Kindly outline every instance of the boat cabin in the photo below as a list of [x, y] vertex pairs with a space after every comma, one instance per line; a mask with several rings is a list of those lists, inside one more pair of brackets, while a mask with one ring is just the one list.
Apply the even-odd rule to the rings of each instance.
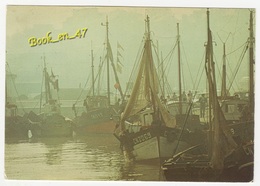
[[108, 106], [108, 100], [107, 96], [87, 96], [86, 103], [87, 103], [87, 107], [90, 109], [105, 108], [109, 107]]
[[125, 127], [128, 131], [130, 133], [135, 132], [133, 133], [140, 131], [141, 128], [145, 128], [151, 126], [153, 119], [153, 110], [150, 108], [146, 108], [146, 109], [135, 115], [131, 117], [125, 121]]
[[49, 103], [44, 104], [44, 111], [45, 115], [59, 114], [61, 113], [60, 109], [60, 105], [57, 101], [56, 99], [51, 99], [47, 102]]
[[14, 104], [7, 103], [5, 109], [5, 116], [8, 117], [13, 117], [17, 115], [17, 106], [18, 105]]
[[248, 105], [248, 101], [237, 98], [238, 99], [233, 98], [235, 99], [223, 100], [221, 103], [221, 107], [225, 117], [227, 121], [239, 121], [241, 119], [242, 113], [243, 110], [246, 105]]
[[[167, 109], [172, 116], [175, 116], [180, 114], [179, 105], [180, 103], [178, 102], [169, 102], [167, 105]], [[182, 103], [182, 113], [185, 114], [187, 113], [190, 105], [190, 103], [186, 102], [182, 102], [181, 105]]]

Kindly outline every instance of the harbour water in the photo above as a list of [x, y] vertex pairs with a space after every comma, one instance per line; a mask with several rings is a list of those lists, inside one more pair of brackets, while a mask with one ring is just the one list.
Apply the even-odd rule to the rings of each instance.
[[161, 171], [159, 163], [152, 162], [148, 163], [140, 163], [126, 162], [120, 148], [117, 140], [112, 134], [89, 134], [84, 137], [62, 138], [51, 138], [16, 140], [18, 139], [7, 139], [5, 143], [5, 179], [10, 180], [54, 180], [105, 181], [165, 181], [162, 171]]

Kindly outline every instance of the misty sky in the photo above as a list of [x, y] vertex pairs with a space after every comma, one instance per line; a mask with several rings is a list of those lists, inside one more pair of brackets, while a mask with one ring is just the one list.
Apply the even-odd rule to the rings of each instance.
[[[94, 54], [95, 73], [97, 70], [100, 58], [105, 56], [104, 44], [106, 40], [106, 28], [100, 24], [106, 22], [106, 16], [108, 16], [109, 26], [109, 38], [115, 60], [117, 55], [117, 41], [125, 49], [120, 51], [122, 55], [121, 62], [124, 66], [122, 70], [122, 74], [118, 74], [124, 90], [130, 75], [142, 42], [145, 30], [145, 17], [149, 14], [150, 20], [151, 36], [154, 44], [159, 45], [159, 49], [163, 59], [167, 56], [174, 47], [177, 36], [177, 29], [176, 24], [180, 23], [181, 49], [181, 61], [183, 69], [184, 88], [186, 91], [194, 89], [205, 90], [205, 72], [203, 72], [205, 49], [204, 45], [207, 40], [206, 19], [206, 8], [146, 8], [112, 7], [82, 7], [27, 6], [7, 6], [6, 39], [6, 60], [9, 65], [12, 72], [17, 75], [16, 83], [41, 83], [42, 79], [43, 61], [42, 57], [45, 56], [48, 70], [52, 69], [55, 74], [59, 76], [60, 88], [75, 88], [80, 86], [83, 88], [91, 71], [91, 44]], [[214, 8], [210, 10], [210, 26], [213, 33], [214, 47], [214, 56], [217, 67], [218, 82], [221, 82], [220, 78], [223, 50], [223, 42], [226, 42], [226, 48], [229, 78], [232, 79], [232, 74], [235, 70], [242, 52], [243, 46], [249, 35], [249, 9], [220, 9]], [[77, 38], [34, 47], [30, 47], [28, 40], [31, 37], [42, 38], [50, 31], [53, 39], [57, 39], [58, 35], [65, 32], [71, 36], [75, 34], [77, 29], [88, 28], [84, 38]], [[173, 89], [177, 89], [177, 54], [175, 49], [173, 55], [170, 60], [165, 59], [166, 75]], [[234, 89], [238, 89], [238, 83], [242, 81], [242, 77], [248, 76], [248, 54], [246, 54], [240, 68], [234, 85]], [[111, 89], [114, 90], [113, 86], [115, 77], [111, 77]], [[105, 75], [102, 82], [105, 82]]]

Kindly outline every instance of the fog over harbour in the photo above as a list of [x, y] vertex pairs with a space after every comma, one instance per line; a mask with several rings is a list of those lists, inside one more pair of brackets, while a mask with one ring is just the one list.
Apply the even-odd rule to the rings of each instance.
[[[250, 11], [253, 11], [254, 55], [255, 114], [258, 107], [257, 46], [259, 20], [255, 1], [249, 0], [245, 3], [241, 0], [234, 2], [225, 1], [226, 6], [218, 2], [199, 0], [188, 0], [165, 2], [133, 1], [129, 4], [115, 0], [104, 2], [75, 0], [71, 2], [26, 1], [22, 3], [15, 0], [4, 0], [5, 6], [2, 10], [3, 29], [2, 65], [2, 103], [8, 106], [9, 100], [17, 105], [17, 114], [26, 116], [32, 111], [37, 114], [44, 113], [42, 108], [47, 104], [43, 101], [47, 96], [44, 81], [44, 61], [49, 75], [53, 73], [58, 80], [59, 88], [55, 87], [56, 79], [51, 84], [51, 90], [52, 98], [59, 100], [62, 115], [67, 119], [74, 121], [77, 116], [82, 116], [88, 110], [85, 101], [92, 93], [92, 68], [96, 77], [100, 64], [104, 64], [101, 72], [100, 81], [95, 83], [95, 92], [100, 91], [102, 95], [107, 96], [107, 56], [113, 60], [122, 89], [128, 102], [131, 91], [125, 92], [129, 82], [135, 82], [137, 67], [140, 61], [145, 39], [147, 35], [147, 16], [149, 16], [151, 42], [153, 59], [160, 79], [160, 91], [158, 95], [162, 100], [162, 85], [164, 88], [166, 101], [175, 92], [179, 95], [178, 58], [178, 26], [179, 26], [182, 91], [203, 93], [208, 92], [208, 86], [205, 69], [205, 51], [208, 39], [207, 30], [207, 8], [209, 8], [209, 22], [213, 40], [213, 59], [215, 63], [215, 67], [218, 95], [220, 95], [222, 81], [223, 47], [225, 43], [227, 77], [226, 75], [227, 88], [232, 96], [239, 91], [249, 91], [249, 52], [246, 48], [249, 40]], [[36, 138], [21, 140], [4, 140], [7, 120], [2, 118], [2, 147], [3, 165], [1, 171], [4, 185], [20, 184], [24, 183], [29, 185], [37, 183], [41, 185], [75, 185], [98, 184], [126, 184], [167, 184], [160, 164], [130, 163], [125, 161], [121, 147], [114, 135], [101, 133], [89, 133], [85, 135], [81, 129], [83, 136], [78, 136], [73, 133], [72, 137], [58, 138]], [[116, 106], [121, 96], [110, 64], [110, 78], [111, 106]], [[199, 113], [199, 98], [202, 94], [194, 94], [192, 113]], [[107, 41], [106, 24], [108, 24], [108, 36], [111, 47], [112, 53], [107, 52]], [[254, 185], [258, 180], [257, 176], [258, 165], [254, 163]], [[7, 111], [3, 109], [2, 116], [6, 115]], [[257, 125], [254, 125], [254, 131], [257, 131]], [[258, 120], [257, 113], [253, 117]], [[256, 134], [254, 140], [259, 141]], [[101, 89], [97, 90], [99, 82]], [[174, 182], [174, 184], [187, 184]], [[206, 122], [205, 118], [200, 120]]]
[[[91, 72], [91, 48], [94, 55], [94, 66], [96, 74], [100, 61], [106, 56], [106, 29], [105, 25], [107, 16], [109, 24], [109, 39], [113, 53], [115, 64], [117, 59], [118, 42], [122, 47], [120, 61], [122, 65], [122, 73], [117, 73], [124, 91], [130, 75], [140, 49], [145, 30], [145, 18], [147, 14], [150, 18], [151, 35], [154, 45], [159, 47], [159, 57], [165, 60], [165, 74], [172, 89], [177, 91], [178, 87], [177, 58], [177, 48], [172, 53], [177, 37], [177, 23], [179, 23], [181, 46], [181, 60], [183, 76], [183, 89], [205, 91], [206, 85], [204, 66], [205, 44], [207, 36], [206, 8], [167, 8], [111, 7], [57, 6], [7, 6], [6, 39], [6, 61], [9, 65], [8, 70], [17, 75], [16, 84], [30, 83], [37, 87], [30, 87], [40, 91], [42, 81], [43, 61], [44, 56], [49, 72], [52, 68], [54, 75], [58, 75], [60, 88], [89, 88], [84, 86]], [[249, 34], [249, 9], [233, 8], [210, 8], [210, 22], [214, 43], [214, 60], [217, 65], [216, 72], [219, 90], [221, 83], [223, 48], [223, 43], [226, 43], [228, 87], [233, 78], [233, 74], [237, 74], [230, 92], [246, 89], [246, 78], [248, 74], [248, 54], [246, 53], [238, 70], [237, 67], [240, 62], [243, 46], [247, 41]], [[31, 47], [29, 43], [29, 38], [44, 38], [49, 33], [53, 40], [58, 39], [59, 34], [66, 33], [70, 36], [75, 35], [79, 29], [87, 29], [84, 36], [52, 43], [43, 44]], [[115, 91], [114, 86], [114, 77], [111, 76], [111, 91]], [[103, 89], [106, 89], [106, 74], [103, 79]], [[171, 60], [166, 57], [172, 54]]]

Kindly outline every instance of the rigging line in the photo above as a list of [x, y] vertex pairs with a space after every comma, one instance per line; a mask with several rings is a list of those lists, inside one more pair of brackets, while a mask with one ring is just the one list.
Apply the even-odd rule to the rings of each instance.
[[[182, 82], [181, 82], [183, 85], [183, 91], [186, 91], [186, 83], [184, 73], [184, 67], [183, 63], [181, 63], [181, 68], [182, 78]], [[182, 61], [182, 57], [181, 60]]]
[[172, 94], [173, 92], [170, 85], [168, 80], [166, 76], [165, 79], [166, 87], [168, 94]]
[[[222, 76], [221, 72], [223, 71], [220, 70], [219, 63], [218, 64], [217, 59], [215, 55], [215, 53], [213, 53], [213, 59], [214, 57], [213, 61], [217, 69], [218, 77], [217, 78], [216, 84], [218, 84], [217, 82], [222, 82]], [[218, 87], [217, 85], [215, 86]]]
[[46, 74], [42, 73], [42, 79], [41, 88], [40, 101], [40, 106], [39, 113], [41, 113], [42, 101], [43, 94], [43, 90], [44, 78], [45, 80], [44, 75]]
[[[105, 66], [103, 69], [103, 63], [101, 66], [101, 70], [99, 75], [101, 76], [99, 77], [101, 81], [101, 84], [100, 82], [98, 89], [99, 87], [99, 94], [102, 86], [103, 88], [103, 86], [107, 79], [104, 79], [108, 77], [105, 77], [105, 73], [106, 69]], [[104, 59], [104, 65], [106, 62], [106, 58], [102, 58]], [[106, 84], [105, 86], [107, 86]]]
[[[171, 49], [170, 51], [163, 60], [164, 62], [168, 57], [171, 58], [171, 57], [176, 47], [178, 42], [176, 41], [174, 46], [173, 47], [172, 51]], [[170, 58], [169, 60], [170, 62]]]
[[[159, 68], [162, 63], [161, 61], [160, 63], [158, 52], [157, 52], [158, 49], [156, 45], [155, 47], [155, 43], [154, 45], [153, 41], [151, 41], [154, 51], [154, 52], [159, 63], [158, 67], [157, 68], [159, 73]], [[158, 73], [158, 75], [159, 75], [159, 74]], [[156, 49], [157, 49], [157, 50], [156, 50]]]
[[[26, 112], [22, 103], [19, 95], [14, 81], [12, 77], [11, 80], [14, 87], [16, 93], [19, 101], [21, 105], [23, 112], [26, 113]], [[7, 66], [9, 68], [11, 75], [12, 73], [12, 71], [8, 63], [9, 62], [6, 62]]]
[[[198, 72], [197, 73], [193, 89], [197, 90], [201, 81], [202, 76], [204, 71], [205, 70], [203, 65], [205, 61], [204, 62], [205, 58], [205, 53], [207, 52], [204, 51], [201, 62], [199, 68]], [[201, 71], [201, 73], [200, 77], [199, 76], [199, 72]], [[199, 78], [199, 79], [197, 78], [199, 77]], [[196, 81], [198, 80], [198, 82]], [[197, 83], [197, 87], [196, 85]]]
[[247, 41], [244, 43], [236, 49], [231, 52], [226, 54], [226, 56], [227, 56], [237, 51], [241, 48], [245, 46], [246, 44], [247, 46]]
[[[144, 44], [144, 40], [143, 39], [140, 43], [139, 47], [135, 60], [134, 65], [133, 67], [129, 78], [128, 81], [131, 82], [131, 80], [133, 80], [136, 73], [137, 72], [135, 72], [138, 67], [138, 63], [140, 60], [142, 56], [141, 57], [142, 52], [143, 54], [144, 48], [142, 48], [143, 44]], [[126, 88], [125, 91], [124, 95], [126, 96], [126, 95], [130, 88], [129, 85], [130, 87], [130, 83], [129, 83], [128, 83]]]
[[[175, 60], [171, 59], [173, 58], [173, 54], [175, 49], [177, 46], [177, 42], [178, 44], [177, 40], [173, 48], [164, 59], [163, 62], [166, 61], [167, 57], [168, 59], [168, 63], [166, 63], [165, 67], [164, 65], [165, 71], [163, 72], [165, 72], [167, 68], [168, 72], [166, 74], [168, 75], [170, 71], [172, 63], [170, 62]], [[168, 68], [168, 64], [170, 64], [169, 66]]]
[[183, 51], [186, 62], [190, 75], [192, 83], [193, 85], [194, 83], [193, 78], [191, 72], [188, 62], [186, 53], [184, 47], [183, 43], [182, 42], [181, 40], [181, 45], [183, 50], [181, 51]]
[[[91, 76], [91, 74], [89, 74], [86, 82], [85, 83], [84, 87], [81, 91], [79, 95], [74, 104], [77, 104], [79, 100], [83, 93], [83, 92], [87, 85]], [[100, 69], [99, 68], [99, 70], [100, 70]], [[88, 93], [87, 94], [88, 96]]]
[[242, 61], [248, 48], [249, 43], [248, 41], [248, 44], [247, 44], [242, 52], [241, 56], [240, 57], [237, 65], [235, 69], [235, 74], [234, 72], [233, 80], [232, 80], [230, 85], [228, 89], [230, 92], [230, 89], [235, 78], [242, 63]]
[[75, 106], [77, 104], [79, 100], [82, 95], [83, 92], [87, 85], [90, 78], [90, 73], [89, 75], [83, 89], [82, 89], [80, 94], [76, 100], [75, 102]]
[[[94, 80], [94, 84], [95, 84], [101, 72], [101, 70], [104, 64], [105, 60], [105, 58], [103, 58], [103, 61], [101, 63], [101, 68], [98, 69], [98, 74], [97, 72], [96, 76]], [[88, 95], [90, 95], [93, 90], [94, 86], [93, 88], [93, 84], [92, 84], [87, 94]]]
[[[108, 46], [105, 45], [105, 41], [103, 45], [102, 57], [100, 57], [100, 60], [98, 72], [96, 75], [96, 78], [99, 78], [98, 79], [98, 86], [96, 86], [96, 91], [98, 95], [100, 95], [100, 91], [102, 86], [104, 85], [102, 84], [106, 81], [102, 81], [104, 80], [105, 73], [105, 69], [106, 69], [104, 66], [105, 62], [106, 64], [107, 54], [108, 54], [107, 51], [106, 47]], [[86, 94], [90, 95], [90, 91]], [[101, 82], [100, 84], [100, 80], [102, 80]], [[95, 78], [95, 83], [96, 81], [96, 80]]]
[[[228, 59], [226, 59], [228, 63], [227, 63], [230, 70], [233, 76], [233, 74], [231, 69], [233, 69], [231, 67]], [[231, 79], [229, 75], [230, 74], [227, 74], [227, 78], [229, 83], [232, 84]], [[235, 83], [238, 90], [239, 88], [239, 86], [237, 82], [236, 81], [235, 79]], [[233, 86], [232, 85], [233, 90], [235, 90]]]

